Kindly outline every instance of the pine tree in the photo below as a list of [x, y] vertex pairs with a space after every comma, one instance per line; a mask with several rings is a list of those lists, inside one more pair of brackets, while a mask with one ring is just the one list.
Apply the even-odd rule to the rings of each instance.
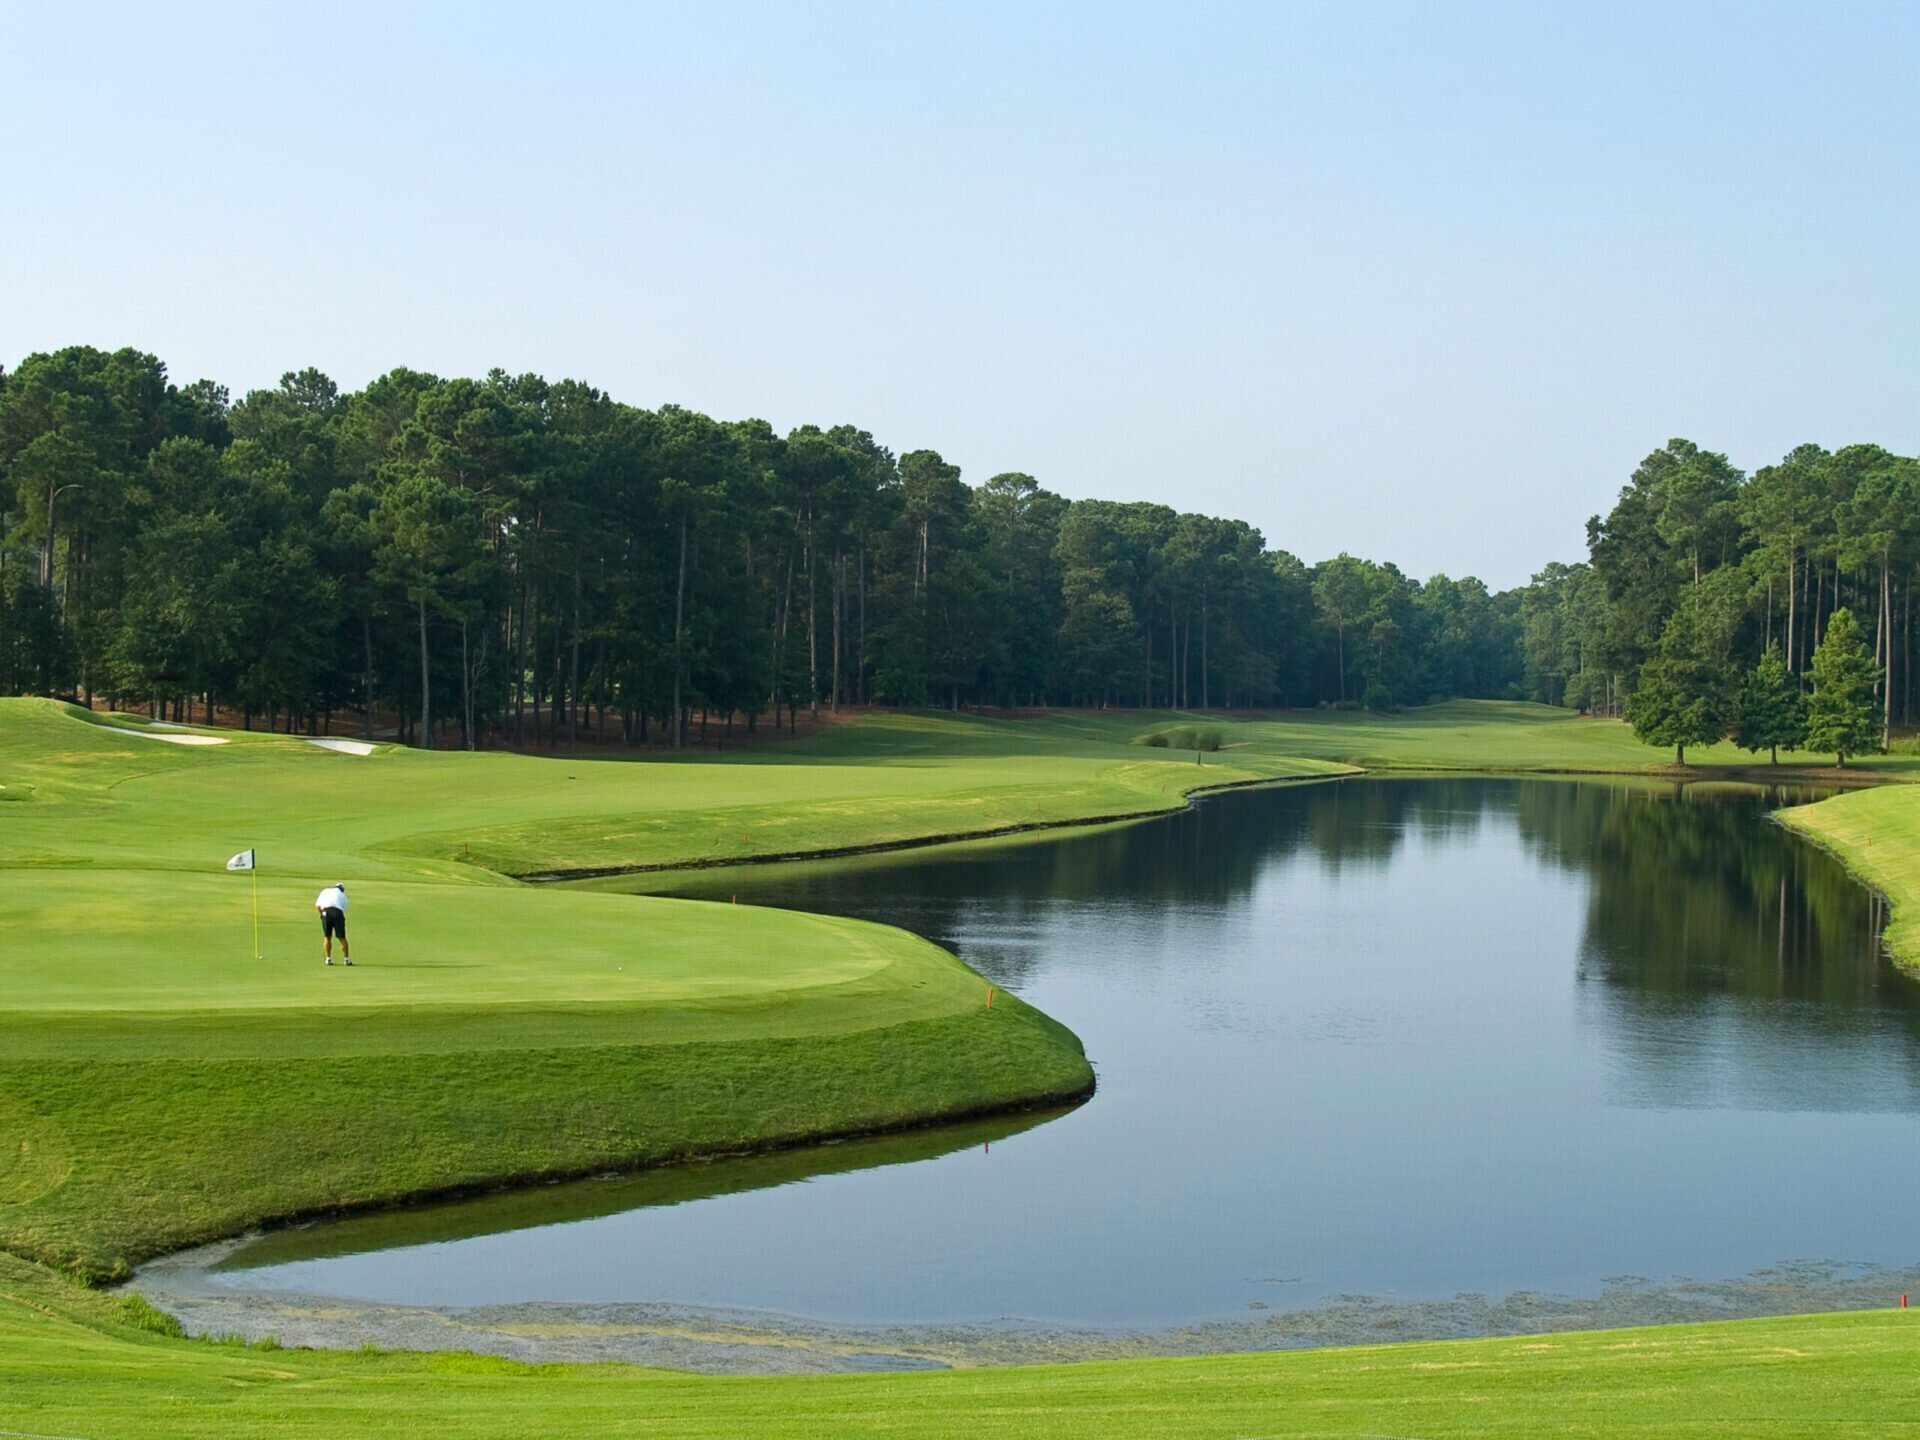
[[1804, 742], [1807, 728], [1806, 705], [1775, 644], [1769, 646], [1759, 663], [1748, 673], [1740, 695], [1734, 738], [1739, 745], [1750, 752], [1768, 747], [1771, 762], [1777, 764], [1778, 747], [1795, 748]]
[[1880, 673], [1849, 609], [1834, 610], [1813, 658], [1814, 691], [1808, 707], [1806, 742], [1810, 748], [1835, 751], [1838, 765], [1844, 766], [1847, 756], [1878, 748], [1879, 722], [1873, 695]]
[[1676, 763], [1684, 767], [1686, 745], [1713, 743], [1725, 737], [1730, 707], [1725, 678], [1720, 666], [1706, 655], [1691, 605], [1684, 605], [1665, 622], [1655, 654], [1642, 666], [1638, 688], [1627, 703], [1627, 718], [1644, 744], [1676, 747]]

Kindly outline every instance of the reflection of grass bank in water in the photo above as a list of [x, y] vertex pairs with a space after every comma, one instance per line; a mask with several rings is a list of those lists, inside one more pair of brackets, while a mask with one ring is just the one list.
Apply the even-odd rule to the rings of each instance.
[[852, 1171], [918, 1162], [1008, 1138], [1059, 1116], [1059, 1109], [957, 1122], [936, 1127], [813, 1145], [766, 1154], [722, 1157], [536, 1188], [510, 1189], [455, 1202], [383, 1210], [338, 1221], [273, 1230], [229, 1252], [209, 1270], [210, 1274], [450, 1241], [532, 1227], [571, 1223], [649, 1207], [666, 1206], [774, 1187]]
[[1779, 812], [1783, 823], [1832, 850], [1853, 871], [1891, 903], [1893, 914], [1885, 933], [1886, 946], [1897, 961], [1910, 970], [1920, 971], [1920, 787], [1902, 786], [1852, 792], [1812, 806]]
[[[1065, 1030], [1008, 995], [987, 1010], [982, 1000], [961, 1013], [844, 1031], [696, 1043], [556, 1046], [407, 1054], [405, 1026], [374, 1020], [391, 1049], [337, 1056], [120, 1059], [108, 1032], [99, 1047], [58, 1058], [0, 1062], [0, 1089], [25, 1101], [0, 1115], [0, 1144], [24, 1157], [0, 1178], [38, 1181], [0, 1207], [0, 1225], [10, 1248], [104, 1275], [152, 1253], [209, 1240], [278, 1219], [393, 1203], [401, 1199], [807, 1142], [1002, 1109], [1050, 1094], [1063, 1101], [1087, 1090], [1086, 1063]], [[59, 1166], [37, 1164], [43, 1138], [60, 1146]], [[637, 1035], [648, 1028], [643, 1011], [630, 1017]]]

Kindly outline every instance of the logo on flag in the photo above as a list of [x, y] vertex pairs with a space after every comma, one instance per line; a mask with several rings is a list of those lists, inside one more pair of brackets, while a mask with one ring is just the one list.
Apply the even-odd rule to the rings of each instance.
[[256, 867], [255, 850], [249, 849], [230, 858], [226, 863], [226, 870], [231, 871], [253, 871]]

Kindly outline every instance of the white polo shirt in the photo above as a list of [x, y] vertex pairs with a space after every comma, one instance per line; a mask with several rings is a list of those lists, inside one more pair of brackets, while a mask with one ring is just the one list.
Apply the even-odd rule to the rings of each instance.
[[321, 910], [330, 909], [338, 909], [344, 913], [347, 907], [347, 898], [345, 893], [340, 887], [330, 886], [321, 892], [316, 901], [316, 907]]

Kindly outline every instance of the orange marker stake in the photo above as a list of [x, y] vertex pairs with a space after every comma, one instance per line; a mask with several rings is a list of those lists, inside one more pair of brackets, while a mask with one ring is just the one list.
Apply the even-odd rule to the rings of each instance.
[[737, 904], [737, 894], [734, 894], [731, 898], [730, 903]]
[[994, 991], [990, 985], [987, 993], [986, 1008], [991, 1009]]

